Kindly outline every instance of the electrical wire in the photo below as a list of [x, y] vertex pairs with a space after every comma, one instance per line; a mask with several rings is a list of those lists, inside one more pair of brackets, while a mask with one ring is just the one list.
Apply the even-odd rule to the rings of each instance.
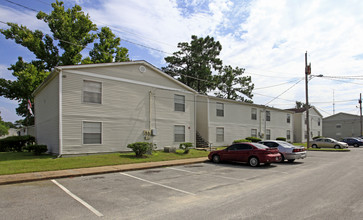
[[265, 104], [266, 105], [267, 105], [282, 95], [295, 86], [303, 80], [305, 79], [303, 78], [302, 78], [294, 84], [279, 95], [274, 98], [270, 101]]

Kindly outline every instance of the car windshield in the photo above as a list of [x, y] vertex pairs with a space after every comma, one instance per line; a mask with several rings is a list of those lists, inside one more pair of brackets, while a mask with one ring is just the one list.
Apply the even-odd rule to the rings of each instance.
[[262, 144], [257, 143], [253, 143], [253, 147], [254, 146], [260, 149], [265, 149], [270, 148]]

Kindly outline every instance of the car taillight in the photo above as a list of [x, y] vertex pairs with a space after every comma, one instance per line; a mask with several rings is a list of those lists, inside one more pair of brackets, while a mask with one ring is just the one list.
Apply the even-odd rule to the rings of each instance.
[[300, 149], [293, 149], [293, 152], [302, 152], [304, 150]]

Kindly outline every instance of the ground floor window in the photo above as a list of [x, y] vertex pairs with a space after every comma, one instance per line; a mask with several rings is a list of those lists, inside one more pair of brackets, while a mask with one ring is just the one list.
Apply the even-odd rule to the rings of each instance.
[[257, 137], [257, 129], [251, 129], [251, 136], [253, 137]]
[[83, 144], [101, 144], [102, 142], [102, 123], [100, 122], [83, 122], [83, 130], [82, 128], [83, 136]]
[[216, 142], [224, 142], [224, 128], [216, 128]]
[[290, 140], [291, 138], [290, 130], [287, 130], [286, 137], [287, 140]]
[[267, 129], [266, 132], [266, 140], [270, 140], [271, 138], [271, 133], [270, 129]]
[[174, 128], [174, 142], [185, 142], [185, 126], [181, 125], [175, 125]]

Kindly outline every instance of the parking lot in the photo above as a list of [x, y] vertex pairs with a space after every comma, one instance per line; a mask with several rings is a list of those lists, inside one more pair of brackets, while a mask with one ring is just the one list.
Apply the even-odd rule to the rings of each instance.
[[5, 219], [158, 219], [360, 219], [363, 214], [363, 148], [350, 148], [352, 152], [309, 152], [306, 159], [290, 163], [275, 164], [253, 168], [245, 164], [214, 164], [209, 162], [189, 165], [89, 176], [51, 180], [0, 186], [0, 215]]

